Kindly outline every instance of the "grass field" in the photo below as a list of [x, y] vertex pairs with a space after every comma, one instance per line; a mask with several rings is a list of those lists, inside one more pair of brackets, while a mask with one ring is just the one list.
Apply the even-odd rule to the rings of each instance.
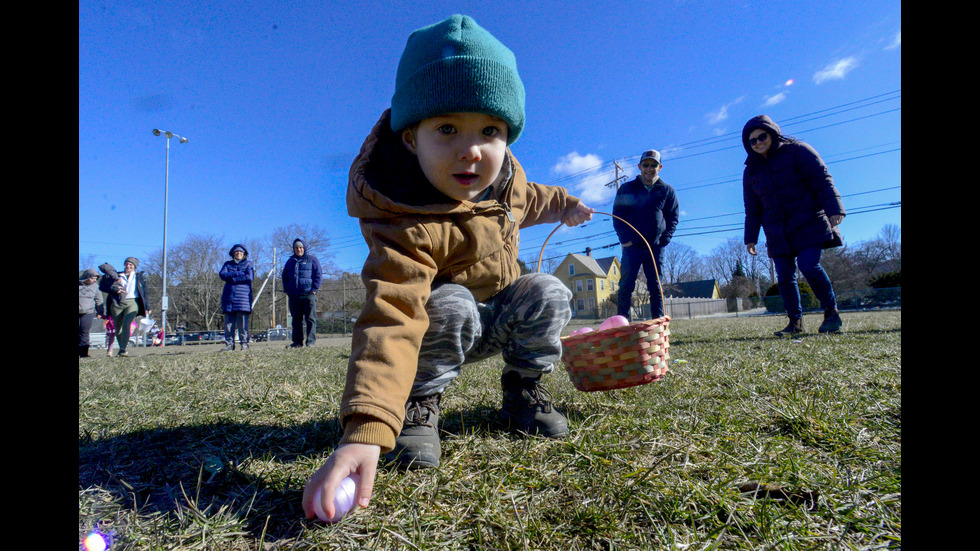
[[[248, 353], [158, 351], [128, 358], [95, 358], [79, 360], [79, 542], [94, 528], [113, 533], [112, 549], [284, 550], [289, 549], [646, 550], [659, 549], [901, 549], [901, 311], [844, 313], [844, 333], [781, 340], [770, 335], [785, 324], [781, 317], [751, 317], [672, 321], [671, 373], [655, 384], [603, 393], [578, 393], [560, 366], [544, 381], [556, 404], [569, 418], [573, 433], [564, 441], [512, 436], [494, 423], [500, 403], [499, 357], [466, 367], [442, 399], [443, 456], [441, 469], [406, 473], [380, 468], [371, 506], [332, 526], [303, 518], [299, 500], [307, 478], [324, 462], [340, 436], [337, 414], [350, 347], [319, 346], [307, 349], [257, 348]], [[821, 319], [808, 315], [805, 323], [813, 330]]]

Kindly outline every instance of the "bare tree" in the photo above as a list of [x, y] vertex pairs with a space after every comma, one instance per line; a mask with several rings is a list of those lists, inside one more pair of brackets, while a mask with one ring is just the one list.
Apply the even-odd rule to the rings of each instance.
[[[211, 235], [191, 234], [186, 240], [173, 246], [168, 250], [167, 267], [167, 291], [169, 299], [168, 325], [176, 326], [182, 323], [188, 327], [208, 330], [220, 327], [222, 282], [217, 274], [227, 257], [227, 248], [223, 243], [223, 237]], [[145, 265], [151, 284], [155, 283], [158, 295], [162, 291], [159, 287], [162, 283], [162, 250], [157, 250], [147, 259]]]
[[751, 256], [742, 242], [742, 238], [732, 237], [713, 249], [706, 259], [706, 263], [709, 275], [719, 281], [720, 285], [728, 284], [740, 263], [743, 268], [752, 264]]
[[79, 273], [89, 268], [94, 268], [96, 265], [96, 255], [90, 254], [84, 257], [79, 256]]
[[292, 244], [297, 237], [305, 242], [305, 253], [315, 255], [319, 261], [325, 276], [328, 274], [332, 276], [339, 273], [333, 262], [334, 253], [330, 249], [331, 240], [324, 229], [316, 226], [304, 224], [290, 224], [276, 228], [272, 233], [270, 240], [271, 246], [276, 248], [277, 256], [281, 259], [278, 263], [280, 271], [285, 261], [292, 253]]
[[662, 282], [679, 282], [703, 279], [703, 262], [699, 256], [693, 248], [682, 243], [672, 242], [662, 251], [662, 268], [664, 273], [660, 274]]
[[876, 237], [861, 243], [854, 247], [853, 256], [854, 269], [861, 274], [865, 286], [877, 275], [884, 272], [901, 270], [901, 229], [894, 225], [885, 225]]

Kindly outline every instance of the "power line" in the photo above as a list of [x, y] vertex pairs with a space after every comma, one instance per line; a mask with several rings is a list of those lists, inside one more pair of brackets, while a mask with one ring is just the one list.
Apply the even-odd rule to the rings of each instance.
[[[811, 121], [866, 107], [887, 101], [901, 99], [901, 88], [892, 91], [872, 96], [784, 119], [781, 122], [784, 127]], [[671, 146], [664, 147], [662, 151], [673, 152], [716, 144], [741, 135], [741, 130]], [[615, 160], [611, 160], [596, 167], [589, 168], [546, 182], [546, 184], [551, 185], [589, 173], [610, 170]], [[826, 126], [804, 130], [799, 133], [803, 133], [848, 123], [901, 110], [898, 108], [836, 123]], [[740, 145], [678, 157], [667, 157], [671, 161], [684, 158], [741, 147]], [[627, 159], [638, 158], [640, 154], [632, 154], [618, 159]], [[865, 104], [853, 107], [861, 102]]]
[[[785, 127], [812, 121], [901, 98], [901, 89], [898, 89], [784, 119], [780, 122]], [[638, 153], [608, 161], [596, 167], [589, 168], [542, 183], [546, 185], [553, 185], [580, 177], [605, 178], [604, 171], [613, 170], [619, 159], [639, 158]], [[700, 139], [665, 148], [669, 151], [685, 150], [715, 144], [741, 135], [741, 131], [735, 131], [723, 135]], [[346, 236], [339, 236], [330, 246], [335, 249], [346, 249], [363, 245], [362, 237], [359, 233]], [[683, 191], [738, 182], [742, 176], [733, 174], [729, 179], [720, 182], [700, 184], [684, 187], [674, 187], [679, 191]], [[840, 125], [900, 110], [898, 108], [883, 112], [838, 122], [826, 126], [799, 131], [803, 133]], [[899, 151], [901, 147], [887, 151], [825, 162], [831, 164]], [[739, 144], [734, 146], [678, 157], [670, 157], [670, 161], [738, 148]], [[890, 142], [856, 150], [835, 154], [834, 156], [856, 152], [892, 144], [897, 142]]]

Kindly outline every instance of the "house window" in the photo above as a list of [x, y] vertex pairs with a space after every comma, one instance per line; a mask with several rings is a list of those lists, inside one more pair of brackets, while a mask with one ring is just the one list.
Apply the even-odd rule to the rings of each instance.
[[582, 280], [576, 280], [576, 292], [582, 292], [583, 290]]
[[589, 309], [591, 310], [595, 310], [596, 307], [595, 300], [594, 298], [590, 298], [588, 299], [589, 303]]
[[584, 299], [578, 299], [578, 306], [577, 310], [579, 311], [583, 311], [585, 309], [584, 306]]
[[592, 279], [588, 279], [587, 282], [587, 290], [591, 292], [594, 291], [594, 280]]
[[575, 274], [575, 265], [573, 264], [569, 264], [568, 268], [569, 272], [569, 276], [574, 276]]
[[605, 290], [604, 287], [605, 280], [599, 280], [600, 290], [604, 291]]

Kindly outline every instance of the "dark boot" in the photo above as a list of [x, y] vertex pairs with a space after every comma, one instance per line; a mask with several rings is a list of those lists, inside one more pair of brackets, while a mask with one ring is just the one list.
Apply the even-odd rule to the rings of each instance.
[[90, 357], [88, 353], [89, 347], [90, 346], [81, 346], [80, 344], [79, 349], [79, 357], [82, 358], [86, 358]]
[[536, 434], [553, 438], [565, 437], [569, 432], [567, 420], [564, 416], [552, 407], [550, 394], [540, 385], [540, 377], [525, 378], [515, 371], [511, 371], [500, 377], [503, 390], [503, 404], [500, 414], [501, 421], [511, 429], [532, 435]]
[[397, 468], [408, 469], [435, 468], [439, 466], [441, 453], [438, 426], [440, 394], [417, 398], [410, 398], [406, 406], [406, 414], [401, 432], [396, 439], [395, 447], [385, 455], [386, 460], [395, 464]]
[[790, 318], [788, 325], [783, 329], [774, 333], [774, 335], [778, 337], [798, 335], [804, 332], [803, 323], [802, 318], [796, 319]]
[[824, 319], [818, 330], [819, 333], [835, 332], [839, 332], [842, 326], [842, 321], [840, 317], [838, 309], [834, 309], [825, 311]]

